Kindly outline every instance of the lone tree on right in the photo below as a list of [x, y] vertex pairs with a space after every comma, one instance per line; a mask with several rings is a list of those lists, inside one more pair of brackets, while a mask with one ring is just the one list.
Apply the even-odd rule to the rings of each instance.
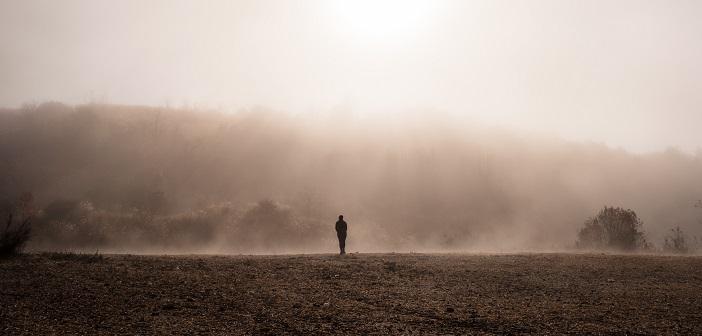
[[609, 207], [605, 206], [595, 217], [588, 218], [585, 222], [583, 228], [579, 231], [577, 245], [579, 248], [592, 249], [605, 249], [625, 251], [630, 251], [648, 248], [648, 244], [645, 238], [645, 233], [641, 230], [642, 222], [634, 211], [630, 209], [625, 209], [618, 207]]

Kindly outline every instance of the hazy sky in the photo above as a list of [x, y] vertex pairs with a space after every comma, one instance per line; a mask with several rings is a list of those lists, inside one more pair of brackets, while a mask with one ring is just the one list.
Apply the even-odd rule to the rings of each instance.
[[571, 139], [596, 141], [636, 151], [660, 150], [673, 145], [692, 152], [702, 144], [702, 1], [570, 1], [566, 0], [534, 1], [313, 1], [56, 1], [0, 0], [0, 106], [14, 107], [26, 102], [53, 100], [71, 103], [98, 101], [123, 104], [178, 105], [185, 103], [230, 109], [258, 105], [299, 113], [343, 108], [367, 114], [401, 113], [403, 109], [432, 108], [499, 125], [556, 134]]

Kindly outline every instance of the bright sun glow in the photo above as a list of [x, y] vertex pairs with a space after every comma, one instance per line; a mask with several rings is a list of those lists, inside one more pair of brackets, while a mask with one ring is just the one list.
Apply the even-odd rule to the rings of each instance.
[[403, 39], [418, 33], [426, 27], [435, 9], [436, 1], [408, 0], [335, 0], [330, 2], [334, 18], [339, 29], [358, 38], [368, 40]]

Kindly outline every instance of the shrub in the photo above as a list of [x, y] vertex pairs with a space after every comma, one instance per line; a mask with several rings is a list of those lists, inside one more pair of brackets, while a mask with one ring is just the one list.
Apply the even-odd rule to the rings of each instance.
[[[7, 214], [7, 219], [3, 229], [0, 233], [0, 257], [5, 257], [21, 253], [23, 249], [30, 237], [31, 229], [32, 209], [31, 204], [33, 199], [32, 195], [27, 193], [22, 196], [17, 206], [8, 206], [6, 210]], [[15, 213], [20, 213], [21, 217], [19, 220], [15, 220]]]
[[665, 237], [664, 244], [664, 250], [668, 252], [680, 254], [688, 253], [690, 250], [686, 237], [685, 233], [678, 227], [670, 230], [670, 233]]
[[590, 218], [584, 223], [584, 227], [579, 232], [577, 246], [581, 248], [608, 249], [627, 251], [638, 249], [644, 249], [649, 247], [644, 234], [641, 230], [642, 223], [634, 211], [630, 209], [625, 209], [618, 207], [609, 207], [605, 206], [595, 217]]
[[10, 212], [5, 226], [2, 232], [0, 232], [0, 257], [3, 257], [17, 254], [21, 252], [30, 237], [30, 219], [26, 218], [18, 222], [17, 224], [13, 223], [13, 214]]

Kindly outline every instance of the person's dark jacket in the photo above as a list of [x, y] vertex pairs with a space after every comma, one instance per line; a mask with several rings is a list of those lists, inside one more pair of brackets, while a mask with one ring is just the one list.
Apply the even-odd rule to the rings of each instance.
[[339, 235], [345, 236], [347, 232], [347, 223], [343, 220], [338, 220], [336, 223], [335, 228], [338, 236]]

